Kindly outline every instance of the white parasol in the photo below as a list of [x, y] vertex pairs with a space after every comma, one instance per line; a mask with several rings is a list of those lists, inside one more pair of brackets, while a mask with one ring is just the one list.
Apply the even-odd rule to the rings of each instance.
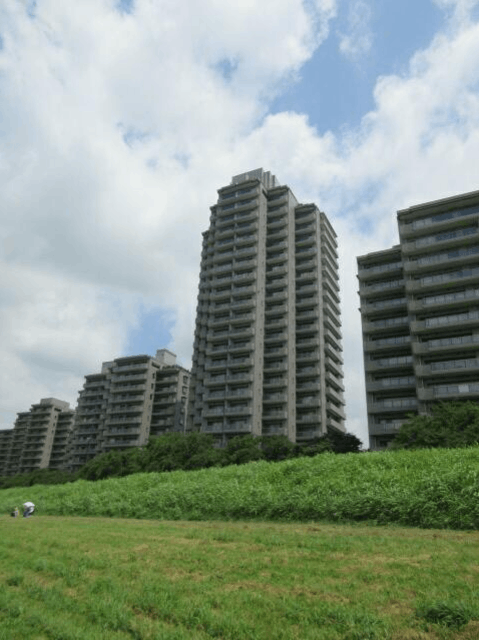
[[22, 504], [24, 505], [22, 506], [29, 507], [35, 507], [34, 503], [30, 502], [26, 502]]

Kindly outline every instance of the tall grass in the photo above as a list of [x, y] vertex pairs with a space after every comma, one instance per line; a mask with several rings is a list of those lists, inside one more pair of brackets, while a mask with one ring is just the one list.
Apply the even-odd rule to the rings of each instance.
[[146, 473], [94, 482], [78, 481], [72, 484], [0, 490], [0, 512], [7, 512], [17, 504], [30, 500], [36, 504], [38, 513], [48, 515], [71, 515], [186, 520], [341, 521], [372, 521], [378, 524], [396, 523], [401, 525], [428, 528], [479, 529], [479, 447], [465, 449], [405, 451], [340, 455], [328, 454], [273, 463], [262, 461], [245, 465], [186, 472]]

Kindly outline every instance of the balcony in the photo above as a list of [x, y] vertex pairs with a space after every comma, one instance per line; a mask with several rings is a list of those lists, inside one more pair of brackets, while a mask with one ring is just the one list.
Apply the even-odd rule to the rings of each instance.
[[107, 425], [127, 423], [132, 424], [139, 424], [143, 421], [141, 417], [129, 417], [111, 416], [106, 422]]
[[114, 375], [112, 381], [116, 385], [123, 384], [129, 382], [133, 382], [139, 384], [146, 383], [147, 379], [146, 373], [142, 374], [122, 375]]
[[[407, 413], [417, 410], [418, 403], [416, 398], [390, 398], [374, 402], [368, 402], [368, 413], [390, 413], [394, 412]], [[419, 389], [418, 391], [418, 398], [419, 396]]]
[[415, 367], [415, 373], [418, 377], [441, 376], [449, 376], [452, 372], [453, 374], [462, 373], [468, 373], [477, 370], [479, 373], [479, 359], [475, 358], [471, 358], [467, 359], [461, 359], [439, 362], [426, 365], [419, 365]]
[[225, 414], [228, 418], [228, 416], [243, 415], [252, 415], [252, 406], [236, 407], [234, 407], [230, 406], [225, 409]]
[[284, 410], [279, 409], [277, 410], [271, 410], [263, 412], [262, 419], [263, 421], [274, 420], [286, 420], [288, 417], [288, 413]]
[[412, 342], [412, 352], [418, 355], [422, 355], [430, 353], [441, 353], [456, 352], [460, 349], [461, 351], [470, 350], [477, 350], [479, 342], [479, 333], [471, 334], [472, 335], [464, 336], [459, 336], [443, 338], [438, 338], [435, 340], [430, 340], [423, 342]]
[[308, 350], [306, 351], [296, 351], [296, 362], [299, 364], [310, 362], [319, 362], [319, 354], [317, 350], [312, 351]]
[[441, 308], [450, 309], [454, 309], [463, 306], [467, 306], [468, 301], [479, 301], [479, 290], [475, 289], [470, 289], [465, 291], [447, 294], [440, 294], [432, 296], [425, 296], [424, 298], [420, 299], [411, 300], [409, 304], [410, 311], [421, 311]]
[[277, 331], [270, 331], [268, 322], [268, 327], [265, 333], [264, 338], [265, 344], [280, 343], [285, 341], [288, 337], [287, 332], [279, 330]]
[[369, 429], [369, 435], [379, 436], [382, 435], [396, 434], [398, 432], [404, 421], [402, 420], [397, 420], [395, 421], [390, 421], [379, 425], [375, 424], [371, 425]]
[[311, 406], [320, 406], [320, 398], [318, 394], [314, 394], [316, 395], [300, 396], [297, 399], [296, 406], [299, 408]]
[[267, 394], [263, 394], [263, 404], [267, 404], [271, 403], [276, 404], [281, 403], [285, 403], [287, 400], [287, 395], [284, 393], [271, 393]]
[[296, 349], [310, 347], [308, 348], [314, 349], [318, 348], [320, 344], [319, 338], [313, 338], [307, 337], [305, 338], [297, 338], [296, 341]]
[[471, 328], [477, 326], [479, 323], [479, 311], [471, 311], [469, 312], [461, 313], [444, 316], [439, 316], [420, 321], [412, 321], [410, 324], [410, 329], [412, 333], [419, 333], [441, 331], [446, 327], [459, 326], [463, 329]]
[[268, 372], [272, 373], [270, 372], [286, 371], [287, 369], [287, 363], [286, 361], [282, 362], [272, 362], [265, 360], [264, 363], [263, 369], [265, 376]]
[[251, 352], [254, 348], [254, 344], [252, 341], [248, 341], [243, 344], [236, 344], [236, 345], [233, 343], [227, 348], [229, 353], [232, 354], [243, 353], [247, 353]]
[[224, 397], [227, 399], [233, 398], [252, 399], [253, 395], [253, 393], [251, 389], [244, 389], [239, 390], [231, 389], [230, 390], [226, 390], [224, 393]]
[[321, 423], [321, 417], [319, 413], [301, 415], [299, 412], [296, 417], [296, 422], [300, 425], [312, 423]]
[[316, 377], [320, 375], [320, 366], [308, 366], [306, 367], [296, 367], [296, 375], [298, 379]]
[[391, 261], [369, 267], [358, 267], [358, 277], [360, 281], [372, 280], [378, 276], [386, 273], [392, 277], [401, 274], [403, 264], [399, 255], [397, 259], [391, 263]]
[[134, 384], [132, 383], [127, 385], [117, 384], [111, 386], [111, 393], [115, 394], [117, 393], [121, 393], [137, 391], [138, 392], [142, 391], [146, 391], [146, 384]]
[[393, 370], [397, 370], [412, 369], [413, 365], [413, 361], [411, 356], [400, 356], [374, 360], [372, 359], [366, 359], [364, 365], [366, 373], [374, 373], [384, 371], [388, 369]]
[[264, 375], [263, 386], [264, 389], [277, 388], [284, 388], [287, 381], [284, 375]]
[[296, 336], [317, 335], [318, 331], [318, 323], [313, 321], [312, 323], [308, 321], [301, 324], [296, 324]]

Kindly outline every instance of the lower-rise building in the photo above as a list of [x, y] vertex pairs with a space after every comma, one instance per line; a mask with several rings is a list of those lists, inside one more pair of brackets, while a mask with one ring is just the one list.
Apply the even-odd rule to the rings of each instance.
[[32, 405], [30, 411], [18, 413], [15, 424], [9, 435], [1, 437], [0, 442], [1, 449], [0, 460], [2, 465], [0, 473], [4, 475], [15, 475], [45, 468], [61, 468], [65, 456], [67, 438], [62, 436], [71, 430], [74, 418], [74, 413], [70, 408], [69, 403], [53, 398], [44, 398], [38, 403]]
[[189, 371], [176, 364], [176, 355], [165, 349], [157, 351], [156, 356], [138, 355], [119, 358], [103, 363], [101, 373], [85, 375], [85, 385], [79, 396], [75, 423], [68, 447], [68, 466], [71, 471], [77, 471], [89, 460], [101, 453], [146, 445], [150, 437], [174, 431], [180, 432], [184, 431], [189, 382]]

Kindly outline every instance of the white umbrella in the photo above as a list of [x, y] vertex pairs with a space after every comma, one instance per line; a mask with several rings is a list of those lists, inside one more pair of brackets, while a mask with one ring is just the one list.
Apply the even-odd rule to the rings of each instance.
[[35, 507], [34, 503], [30, 502], [26, 502], [22, 504], [24, 505], [22, 506], [29, 507]]

